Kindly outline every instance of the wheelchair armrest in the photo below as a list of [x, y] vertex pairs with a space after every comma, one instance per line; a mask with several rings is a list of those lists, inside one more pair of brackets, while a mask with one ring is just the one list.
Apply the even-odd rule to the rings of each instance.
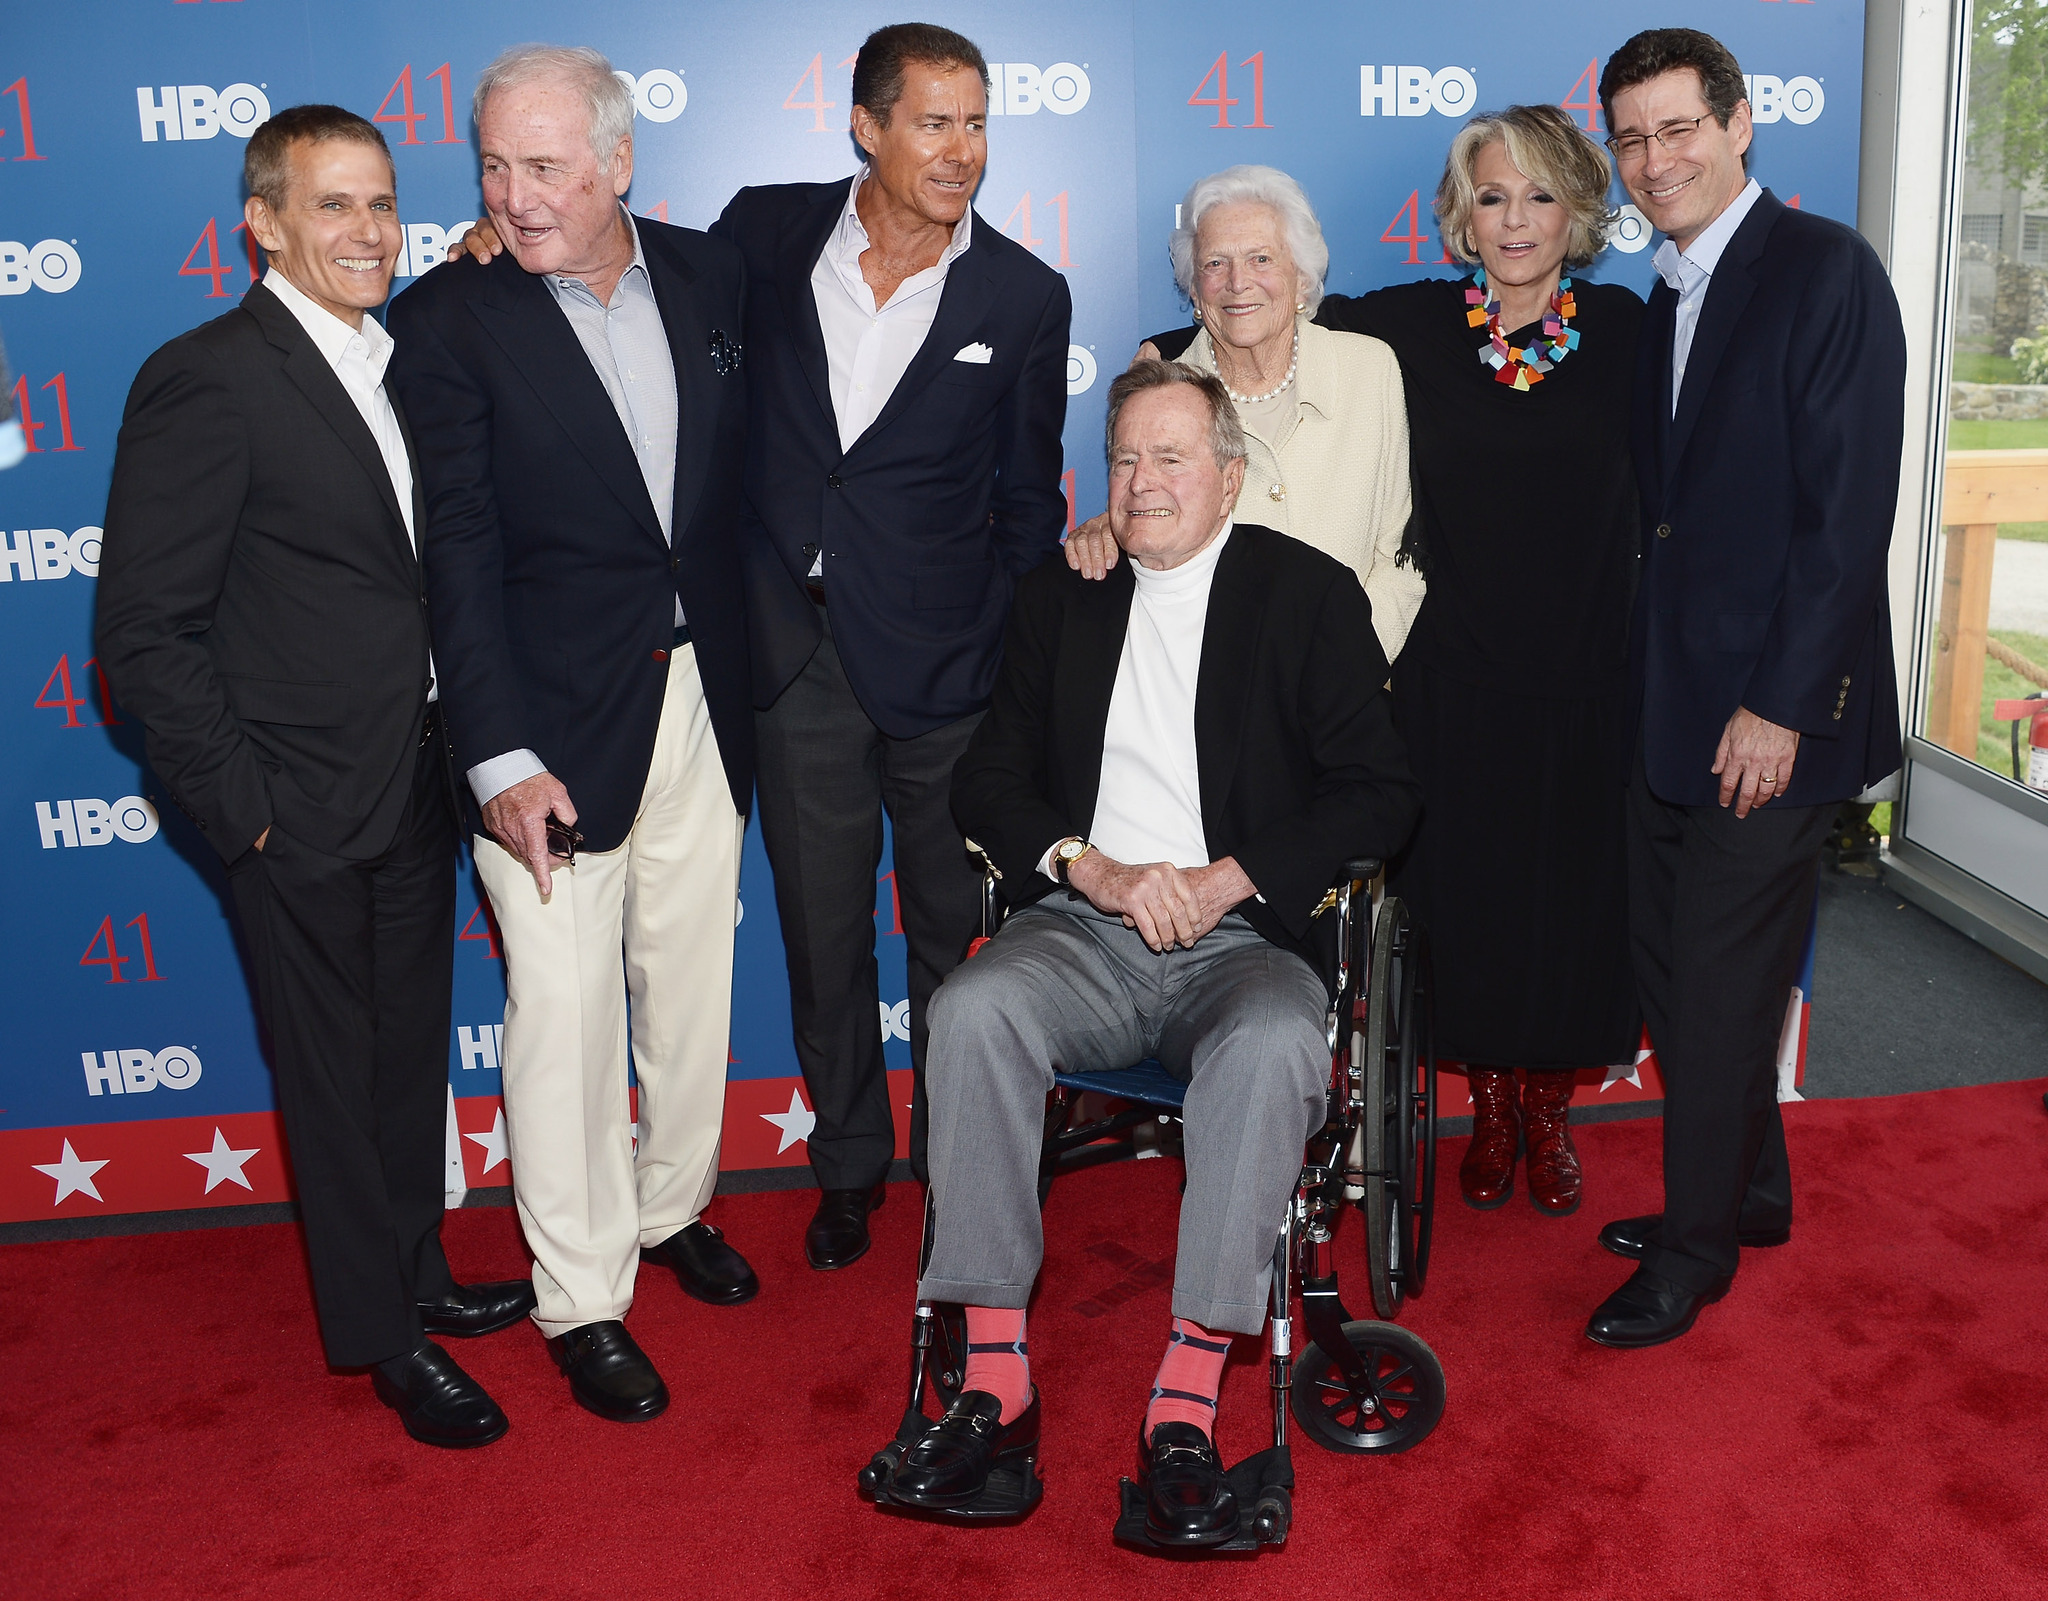
[[1339, 869], [1338, 882], [1370, 881], [1379, 874], [1384, 863], [1378, 858], [1357, 858], [1345, 861]]

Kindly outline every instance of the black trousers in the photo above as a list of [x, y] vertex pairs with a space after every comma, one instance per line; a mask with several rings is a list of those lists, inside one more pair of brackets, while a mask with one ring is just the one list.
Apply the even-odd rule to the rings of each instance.
[[454, 929], [454, 829], [447, 789], [446, 757], [437, 731], [418, 751], [411, 798], [393, 844], [377, 859], [350, 862], [319, 852], [273, 826], [262, 851], [249, 850], [229, 868], [229, 880], [255, 983], [258, 1010], [267, 1028], [327, 1359], [337, 1367], [360, 1367], [411, 1351], [423, 1336], [416, 1305], [454, 1287], [439, 1235], [444, 1203], [445, 1130]]
[[757, 720], [758, 795], [764, 841], [771, 863], [789, 976], [795, 1049], [817, 1121], [807, 1145], [816, 1180], [823, 1189], [867, 1187], [886, 1177], [896, 1147], [878, 1011], [876, 889], [885, 807], [893, 833], [895, 895], [907, 944], [910, 1043], [914, 1074], [910, 1150], [913, 1171], [923, 1179], [928, 1121], [924, 1082], [928, 1001], [980, 929], [981, 875], [950, 812], [950, 778], [980, 713], [911, 739], [892, 739], [870, 722], [849, 685], [828, 627], [826, 637], [799, 676]]
[[1704, 1291], [1738, 1267], [1737, 1230], [1788, 1227], [1792, 1216], [1791, 1179], [1776, 1091], [1776, 1056], [1815, 896], [1820, 851], [1838, 805], [1783, 809], [1776, 801], [1738, 820], [1732, 807], [1669, 805], [1652, 795], [1638, 751], [1628, 802], [1632, 956], [1645, 1020], [1665, 1078], [1664, 1135], [1665, 1212], [1660, 1245], [1644, 1254], [1643, 1264], [1694, 1291]]

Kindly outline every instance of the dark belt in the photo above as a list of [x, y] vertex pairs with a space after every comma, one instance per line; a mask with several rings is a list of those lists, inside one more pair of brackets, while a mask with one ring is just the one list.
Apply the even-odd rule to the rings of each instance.
[[677, 648], [691, 643], [691, 633], [687, 623], [676, 625], [673, 635], [672, 647]]

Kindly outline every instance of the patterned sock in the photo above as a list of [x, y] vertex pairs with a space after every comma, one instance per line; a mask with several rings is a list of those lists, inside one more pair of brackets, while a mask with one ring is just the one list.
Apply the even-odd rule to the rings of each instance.
[[968, 1344], [962, 1390], [980, 1390], [997, 1396], [1002, 1404], [1000, 1421], [1006, 1424], [1015, 1420], [1029, 1405], [1031, 1391], [1024, 1309], [965, 1307]]
[[1213, 1442], [1217, 1397], [1232, 1336], [1228, 1333], [1213, 1333], [1190, 1320], [1174, 1317], [1168, 1348], [1158, 1371], [1143, 1425], [1147, 1441], [1158, 1424], [1169, 1422], [1189, 1423], [1202, 1430]]

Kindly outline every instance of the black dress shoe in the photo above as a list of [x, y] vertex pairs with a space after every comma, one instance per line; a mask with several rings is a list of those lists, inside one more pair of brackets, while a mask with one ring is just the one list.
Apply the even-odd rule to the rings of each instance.
[[511, 1326], [532, 1312], [537, 1302], [530, 1280], [516, 1280], [455, 1287], [449, 1294], [432, 1301], [419, 1301], [418, 1310], [426, 1335], [468, 1337], [492, 1333]]
[[1141, 1474], [1146, 1485], [1146, 1530], [1153, 1540], [1163, 1545], [1210, 1546], [1235, 1538], [1240, 1531], [1239, 1504], [1209, 1435], [1196, 1426], [1178, 1421], [1159, 1424], [1140, 1445]]
[[496, 1441], [508, 1431], [508, 1418], [482, 1387], [455, 1363], [445, 1350], [430, 1341], [425, 1341], [403, 1364], [398, 1379], [388, 1376], [382, 1364], [371, 1370], [373, 1387], [380, 1400], [398, 1412], [407, 1433], [416, 1440], [435, 1446], [457, 1448], [481, 1446]]
[[893, 1477], [891, 1492], [896, 1499], [921, 1507], [943, 1509], [968, 1506], [982, 1496], [994, 1468], [1010, 1464], [1022, 1468], [1036, 1457], [1040, 1436], [1040, 1402], [1035, 1387], [1028, 1407], [1008, 1426], [1000, 1423], [1001, 1400], [985, 1391], [962, 1391], [945, 1413], [910, 1448]]
[[673, 1268], [685, 1293], [714, 1306], [735, 1306], [751, 1300], [759, 1291], [758, 1279], [749, 1265], [714, 1226], [699, 1221], [688, 1225], [645, 1252]]
[[805, 1236], [805, 1254], [813, 1269], [828, 1270], [849, 1266], [867, 1252], [871, 1244], [867, 1221], [869, 1213], [882, 1207], [886, 1192], [885, 1183], [868, 1188], [824, 1189]]
[[[1613, 1221], [1602, 1228], [1598, 1234], [1599, 1243], [1614, 1254], [1632, 1259], [1640, 1259], [1647, 1247], [1659, 1243], [1662, 1213]], [[1737, 1228], [1738, 1245], [1745, 1248], [1769, 1248], [1786, 1244], [1790, 1237], [1790, 1226], [1766, 1229]]]
[[670, 1394], [657, 1372], [619, 1320], [606, 1320], [577, 1327], [547, 1342], [557, 1364], [568, 1378], [574, 1399], [595, 1414], [614, 1421], [629, 1422], [653, 1419], [667, 1408]]
[[1678, 1338], [1692, 1327], [1702, 1307], [1723, 1298], [1733, 1280], [1723, 1277], [1709, 1291], [1692, 1291], [1643, 1266], [1638, 1266], [1631, 1278], [1596, 1310], [1586, 1328], [1587, 1338], [1613, 1348], [1634, 1349], [1657, 1345]]

